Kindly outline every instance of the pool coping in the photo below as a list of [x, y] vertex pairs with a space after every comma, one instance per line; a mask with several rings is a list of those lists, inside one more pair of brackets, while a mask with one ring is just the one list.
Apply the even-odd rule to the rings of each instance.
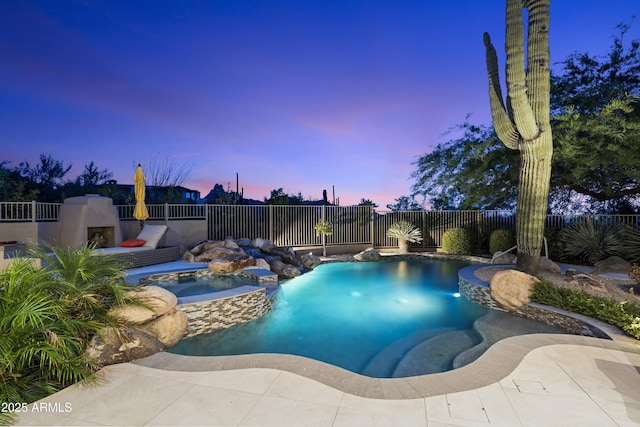
[[257, 368], [282, 370], [299, 375], [353, 395], [377, 399], [409, 399], [422, 398], [475, 389], [498, 382], [513, 372], [527, 354], [537, 348], [553, 345], [583, 345], [640, 354], [640, 344], [629, 340], [619, 339], [610, 340], [580, 336], [555, 334], [533, 334], [506, 338], [491, 346], [480, 358], [466, 366], [446, 372], [402, 378], [373, 378], [354, 373], [333, 365], [300, 356], [281, 354], [257, 354], [226, 356], [188, 356], [162, 352], [131, 362], [138, 365], [162, 370], [192, 372], [217, 371]]
[[[640, 341], [627, 336], [618, 329], [582, 315], [581, 317], [600, 329], [605, 325], [607, 334], [612, 339], [606, 339], [564, 334], [533, 334], [516, 336], [504, 339], [492, 345], [475, 361], [465, 366], [446, 372], [402, 378], [373, 378], [358, 374], [330, 364], [301, 356], [282, 354], [252, 354], [228, 356], [188, 356], [162, 352], [131, 362], [138, 365], [162, 370], [198, 372], [209, 371], [221, 371], [254, 368], [276, 369], [293, 373], [316, 381], [344, 392], [363, 397], [378, 399], [409, 399], [422, 398], [480, 388], [500, 381], [512, 372], [529, 352], [538, 348], [553, 345], [583, 345], [640, 354]], [[481, 286], [486, 286], [484, 282], [474, 276], [466, 278]], [[478, 257], [474, 257], [469, 261], [477, 261]]]

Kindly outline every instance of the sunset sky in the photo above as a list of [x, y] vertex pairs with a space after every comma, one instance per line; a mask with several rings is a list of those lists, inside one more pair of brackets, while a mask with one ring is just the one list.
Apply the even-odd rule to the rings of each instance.
[[[262, 200], [275, 188], [317, 200], [334, 187], [341, 205], [357, 204], [364, 197], [383, 207], [410, 191], [414, 159], [451, 138], [441, 135], [470, 115], [474, 124], [490, 123], [483, 31], [489, 31], [500, 55], [504, 49], [504, 0], [338, 0], [206, 0], [101, 0], [3, 0], [0, 5], [0, 161], [8, 159], [10, 168], [25, 160], [35, 164], [43, 152], [74, 166], [68, 178], [75, 178], [90, 161], [113, 172], [118, 182], [131, 183], [136, 163], [148, 164], [151, 159], [174, 158], [177, 165], [193, 166], [185, 185], [206, 194], [217, 183], [234, 186], [237, 172], [246, 197]], [[640, 0], [551, 0], [550, 41], [552, 62], [560, 61], [576, 50], [606, 55], [618, 23], [632, 24], [628, 39], [640, 39], [640, 24], [631, 17], [640, 14]]]

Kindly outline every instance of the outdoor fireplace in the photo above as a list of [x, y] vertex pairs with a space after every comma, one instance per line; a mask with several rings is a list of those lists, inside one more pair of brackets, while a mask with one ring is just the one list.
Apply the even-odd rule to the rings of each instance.
[[120, 224], [117, 209], [110, 198], [94, 195], [66, 198], [59, 211], [57, 239], [57, 244], [62, 247], [81, 247], [91, 243], [96, 243], [98, 247], [113, 247], [120, 244], [122, 240]]

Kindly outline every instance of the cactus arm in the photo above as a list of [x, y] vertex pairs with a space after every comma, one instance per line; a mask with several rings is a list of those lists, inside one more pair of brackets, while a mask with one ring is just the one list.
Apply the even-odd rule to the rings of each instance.
[[513, 119], [522, 139], [529, 141], [536, 139], [540, 132], [537, 121], [527, 95], [527, 77], [525, 71], [524, 34], [524, 28], [521, 1], [507, 1], [506, 22], [507, 26], [505, 46], [507, 60], [506, 65], [506, 74], [507, 90], [511, 99], [511, 107], [513, 111]]
[[[518, 143], [521, 137], [510, 118], [511, 114], [506, 111], [503, 101], [503, 97], [499, 78], [497, 54], [488, 33], [484, 33], [484, 41], [486, 48], [486, 58], [487, 70], [489, 78], [489, 90], [490, 104], [494, 127], [499, 138], [507, 148], [518, 149]], [[507, 101], [510, 111], [510, 100], [508, 97]]]
[[547, 95], [550, 91], [550, 63], [548, 18], [550, 14], [549, 4], [545, 2], [528, 2], [529, 11], [528, 42], [528, 62], [527, 85], [529, 89], [529, 94], [530, 104], [534, 112], [539, 127], [542, 132], [551, 131], [546, 126], [550, 112], [550, 97]]

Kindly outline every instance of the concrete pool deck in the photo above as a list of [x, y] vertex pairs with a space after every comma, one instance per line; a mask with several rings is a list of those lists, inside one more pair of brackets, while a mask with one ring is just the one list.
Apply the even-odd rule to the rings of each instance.
[[[332, 372], [292, 373], [291, 365], [284, 369], [250, 367], [263, 354], [247, 358], [230, 357], [214, 358], [221, 366], [204, 371], [201, 359], [162, 353], [140, 361], [106, 367], [102, 371], [107, 383], [91, 387], [74, 385], [37, 403], [50, 411], [28, 412], [20, 417], [17, 425], [103, 425], [150, 426], [154, 425], [261, 426], [478, 426], [489, 425], [512, 426], [628, 426], [640, 424], [640, 345], [630, 339], [607, 340], [565, 335], [535, 335], [509, 338], [496, 344], [476, 362], [454, 371], [400, 380], [370, 379], [359, 384], [355, 375], [338, 387], [325, 384], [343, 379], [333, 377]], [[371, 394], [368, 387], [375, 383], [389, 398], [375, 399], [344, 391], [344, 387], [363, 395]], [[305, 369], [305, 359], [299, 358], [299, 369]], [[165, 365], [161, 368], [146, 366], [156, 364]], [[426, 393], [428, 397], [408, 397]]]
[[96, 386], [74, 385], [36, 403], [39, 412], [28, 406], [29, 411], [19, 418], [17, 425], [114, 425], [301, 426], [476, 426], [491, 425], [514, 426], [613, 426], [640, 425], [640, 342], [626, 336], [609, 325], [606, 330], [613, 339], [609, 340], [569, 335], [539, 334], [511, 337], [494, 344], [475, 362], [450, 372], [395, 379], [379, 379], [366, 377], [320, 362], [296, 356], [270, 354], [210, 357], [181, 356], [164, 352], [134, 362], [106, 367], [101, 372], [106, 381]]

